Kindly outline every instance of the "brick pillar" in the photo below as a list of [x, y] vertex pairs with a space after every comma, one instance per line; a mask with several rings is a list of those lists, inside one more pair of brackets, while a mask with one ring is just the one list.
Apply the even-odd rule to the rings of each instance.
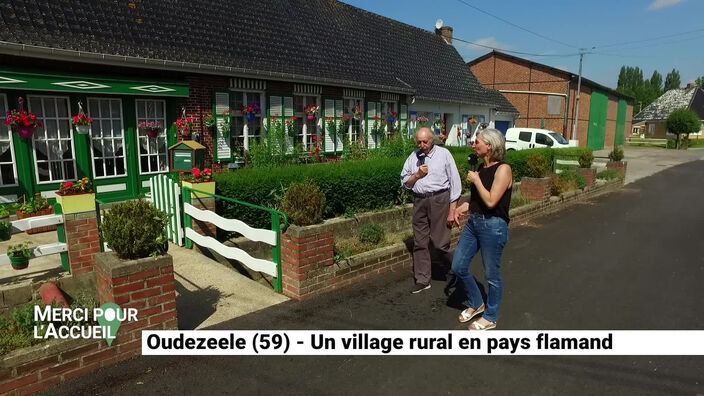
[[112, 302], [117, 304], [122, 308], [134, 308], [138, 310], [137, 321], [123, 323], [119, 330], [115, 342], [122, 343], [141, 343], [141, 330], [163, 330], [178, 329], [174, 272], [173, 271], [173, 259], [169, 254], [155, 258], [150, 257], [134, 260], [121, 260], [112, 252], [98, 254], [96, 272], [99, 299], [101, 304]]
[[536, 178], [524, 177], [521, 181], [520, 189], [523, 196], [534, 201], [545, 201], [549, 199], [551, 194], [550, 188], [551, 186], [551, 180], [549, 177], [543, 178]]
[[611, 161], [606, 164], [607, 169], [616, 169], [620, 172], [623, 177], [625, 177], [627, 169], [627, 162], [623, 161]]
[[100, 252], [100, 240], [96, 215], [95, 211], [64, 214], [64, 223], [70, 268], [70, 272], [74, 275], [93, 271], [96, 263], [96, 254]]
[[313, 286], [316, 282], [316, 271], [334, 264], [334, 234], [332, 230], [307, 230], [302, 227], [291, 226], [282, 236], [282, 273], [283, 293], [292, 298], [301, 300], [314, 294]]
[[592, 187], [595, 185], [596, 175], [596, 169], [592, 168], [577, 168], [576, 171], [579, 174], [585, 177], [586, 181], [586, 186], [588, 187]]

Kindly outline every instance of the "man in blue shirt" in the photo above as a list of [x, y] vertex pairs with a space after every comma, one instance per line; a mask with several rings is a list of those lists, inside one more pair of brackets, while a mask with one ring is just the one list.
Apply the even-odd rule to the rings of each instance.
[[404, 187], [413, 191], [415, 197], [413, 215], [414, 245], [413, 252], [415, 285], [412, 290], [414, 294], [430, 288], [431, 274], [431, 258], [428, 242], [432, 242], [433, 247], [441, 252], [448, 264], [452, 263], [452, 254], [450, 250], [451, 228], [454, 221], [454, 212], [461, 193], [461, 180], [454, 159], [449, 151], [443, 147], [435, 146], [433, 141], [434, 137], [430, 129], [425, 127], [419, 129], [416, 134], [416, 139], [419, 148], [412, 153], [405, 162], [401, 175], [401, 182]]

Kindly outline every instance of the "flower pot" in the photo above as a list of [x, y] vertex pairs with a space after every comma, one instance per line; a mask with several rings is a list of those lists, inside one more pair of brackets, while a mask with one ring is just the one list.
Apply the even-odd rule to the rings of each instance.
[[22, 256], [9, 256], [10, 261], [13, 269], [15, 270], [19, 270], [28, 268], [29, 263], [29, 259]]
[[21, 126], [17, 128], [17, 132], [18, 134], [21, 138], [25, 138], [27, 139], [32, 138], [34, 132], [34, 128], [24, 127], [26, 126]]
[[388, 121], [393, 123], [396, 120], [395, 117], [388, 117]]
[[356, 120], [360, 120], [362, 118], [361, 115], [362, 114], [356, 114], [352, 117]]
[[[51, 206], [43, 210], [31, 213], [26, 213], [19, 209], [16, 212], [18, 219], [23, 219], [27, 218], [40, 216], [49, 215], [54, 213], [53, 207]], [[26, 234], [35, 234], [44, 232], [55, 231], [58, 227], [55, 225], [48, 226], [38, 227], [26, 230]]]
[[11, 239], [12, 232], [12, 228], [10, 227], [8, 227], [8, 228], [0, 230], [0, 241], [6, 241]]
[[146, 133], [149, 138], [153, 139], [157, 138], [158, 135], [160, 131], [159, 129], [147, 129]]
[[313, 114], [308, 114], [307, 116], [307, 120], [312, 121], [314, 121], [316, 118], [317, 117]]
[[256, 117], [254, 113], [247, 113], [246, 116], [247, 120], [250, 121], [254, 120]]
[[[182, 186], [201, 191], [206, 192], [204, 193], [196, 192], [191, 192], [191, 197], [208, 197], [215, 193], [215, 181], [203, 182], [193, 182], [183, 181]], [[206, 193], [210, 194], [204, 194]]]
[[63, 195], [56, 193], [56, 201], [62, 205], [62, 210], [64, 214], [69, 214], [87, 212], [95, 212], [95, 193], [83, 193], [79, 194]]
[[76, 131], [80, 134], [84, 135], [89, 134], [91, 130], [91, 126], [89, 125], [76, 125]]

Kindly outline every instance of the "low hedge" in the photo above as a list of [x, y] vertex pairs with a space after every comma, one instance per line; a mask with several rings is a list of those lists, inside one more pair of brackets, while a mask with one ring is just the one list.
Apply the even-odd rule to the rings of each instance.
[[[346, 214], [386, 208], [407, 201], [409, 196], [400, 183], [400, 175], [406, 156], [393, 158], [369, 158], [365, 160], [289, 166], [261, 169], [246, 169], [215, 174], [217, 194], [265, 207], [280, 208], [285, 193], [291, 183], [309, 180], [316, 184], [325, 195], [325, 205], [322, 218], [330, 218]], [[505, 161], [513, 167], [515, 180], [520, 180], [527, 172], [527, 158], [537, 153], [546, 157], [551, 163], [556, 155], [568, 157], [578, 157], [586, 148], [551, 149], [545, 148], [509, 152]], [[217, 199], [217, 212], [225, 217], [238, 219], [252, 226], [266, 228], [270, 227], [270, 215], [265, 212], [252, 209], [245, 206]], [[469, 185], [465, 176], [470, 168], [466, 157], [474, 151], [468, 147], [449, 147], [460, 173], [464, 191], [468, 190]]]

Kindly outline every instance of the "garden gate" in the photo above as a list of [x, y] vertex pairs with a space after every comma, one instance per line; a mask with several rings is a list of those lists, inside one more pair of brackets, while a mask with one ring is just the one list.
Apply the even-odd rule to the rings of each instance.
[[148, 198], [155, 207], [170, 215], [170, 220], [167, 226], [167, 235], [170, 241], [180, 246], [184, 246], [183, 206], [182, 208], [181, 187], [168, 176], [164, 174], [160, 174], [150, 178], [150, 194]]

